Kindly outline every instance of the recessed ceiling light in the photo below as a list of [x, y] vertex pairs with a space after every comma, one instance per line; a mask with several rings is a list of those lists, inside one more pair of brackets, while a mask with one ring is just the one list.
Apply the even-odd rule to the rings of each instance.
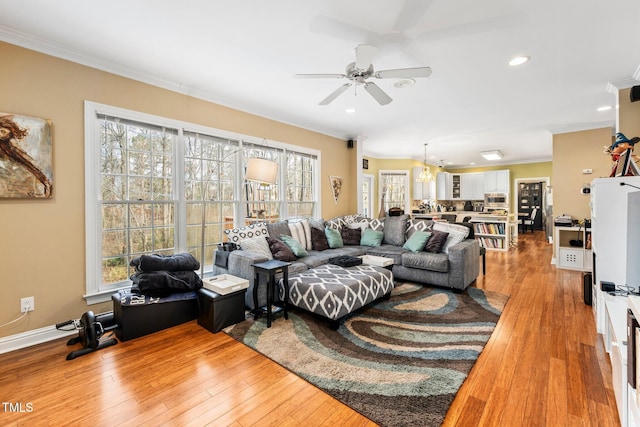
[[470, 165], [475, 165], [475, 162], [471, 162]]
[[509, 66], [516, 66], [521, 65], [527, 62], [531, 59], [529, 56], [517, 56], [515, 57], [508, 62]]
[[345, 108], [345, 113], [352, 114], [356, 112], [356, 109], [354, 108], [347, 108], [346, 110]]
[[599, 112], [607, 111], [612, 109], [612, 106], [608, 105], [606, 106], [602, 106], [598, 108], [597, 109], [598, 113]]
[[454, 162], [450, 161], [446, 163], [449, 165], [452, 165], [453, 163]]

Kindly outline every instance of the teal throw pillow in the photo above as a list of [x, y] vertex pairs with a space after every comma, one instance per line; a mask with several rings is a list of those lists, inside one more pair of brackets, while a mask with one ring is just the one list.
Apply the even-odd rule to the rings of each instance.
[[291, 250], [296, 257], [304, 257], [309, 255], [305, 248], [296, 239], [291, 236], [285, 235], [281, 235], [280, 240], [286, 244]]
[[344, 246], [341, 234], [339, 230], [327, 227], [325, 229], [325, 233], [330, 248], [340, 248]]
[[417, 231], [411, 235], [411, 237], [404, 243], [403, 248], [411, 251], [412, 252], [422, 252], [427, 242], [431, 235], [431, 232]]
[[383, 231], [378, 231], [371, 229], [365, 229], [361, 237], [360, 245], [365, 246], [372, 246], [370, 247], [380, 246], [382, 242], [384, 234]]

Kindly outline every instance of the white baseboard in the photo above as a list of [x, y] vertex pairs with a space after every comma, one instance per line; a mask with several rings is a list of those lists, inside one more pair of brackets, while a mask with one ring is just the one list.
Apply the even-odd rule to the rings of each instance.
[[53, 325], [25, 332], [18, 334], [0, 338], [0, 354], [6, 353], [53, 340], [77, 334], [77, 330], [67, 331], [61, 331], [56, 329], [54, 325]]

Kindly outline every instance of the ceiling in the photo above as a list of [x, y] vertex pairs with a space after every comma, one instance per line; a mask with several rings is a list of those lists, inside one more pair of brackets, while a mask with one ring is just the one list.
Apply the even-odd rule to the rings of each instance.
[[[597, 112], [598, 107], [616, 104], [615, 88], [629, 87], [640, 78], [640, 47], [637, 26], [640, 21], [640, 2], [636, 0], [541, 0], [537, 1], [511, 0], [238, 0], [112, 0], [105, 2], [66, 0], [0, 0], [0, 40], [284, 122], [345, 139], [362, 139], [364, 154], [376, 158], [411, 158], [423, 161], [427, 142], [428, 163], [462, 167], [552, 160], [552, 134], [615, 125], [616, 109]], [[296, 73], [343, 73], [347, 64], [354, 61], [354, 48], [361, 43], [375, 46], [378, 50], [372, 62], [376, 70], [430, 66], [432, 76], [416, 79], [413, 86], [395, 88], [395, 79], [373, 79], [394, 101], [381, 107], [361, 86], [349, 89], [328, 106], [318, 106], [319, 102], [345, 82], [337, 79], [293, 79]], [[480, 151], [496, 149], [505, 155], [500, 163], [482, 160]], [[530, 55], [531, 61], [518, 67], [508, 67], [507, 62], [516, 55]], [[345, 108], [356, 108], [356, 113], [345, 113]]]

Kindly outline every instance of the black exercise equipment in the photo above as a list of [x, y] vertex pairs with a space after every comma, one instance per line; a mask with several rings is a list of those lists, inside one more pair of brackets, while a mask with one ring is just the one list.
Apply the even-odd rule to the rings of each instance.
[[88, 311], [83, 314], [79, 320], [71, 320], [56, 325], [56, 329], [61, 329], [65, 326], [72, 325], [78, 330], [78, 336], [71, 339], [67, 342], [67, 345], [73, 345], [81, 342], [84, 348], [70, 352], [67, 356], [66, 360], [72, 360], [80, 356], [117, 344], [117, 340], [112, 338], [101, 341], [101, 338], [105, 332], [115, 329], [117, 325], [115, 324], [113, 311], [96, 315], [92, 311]]

